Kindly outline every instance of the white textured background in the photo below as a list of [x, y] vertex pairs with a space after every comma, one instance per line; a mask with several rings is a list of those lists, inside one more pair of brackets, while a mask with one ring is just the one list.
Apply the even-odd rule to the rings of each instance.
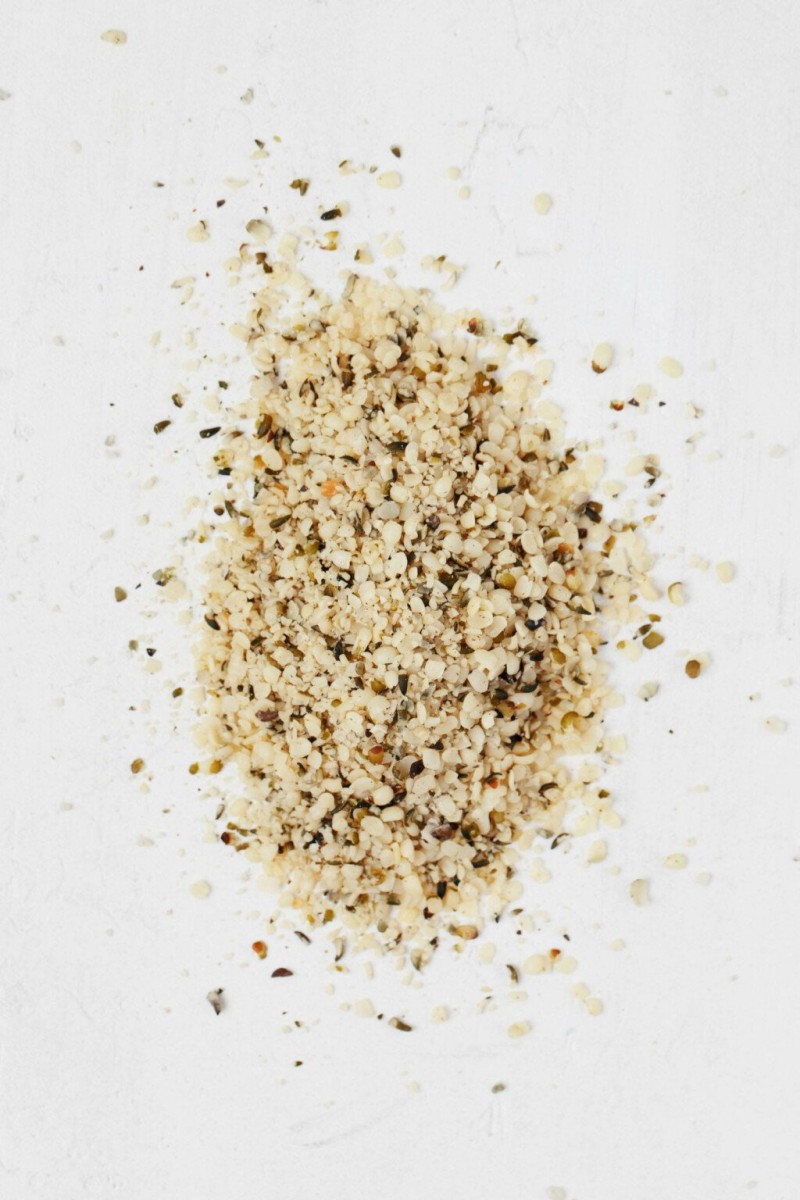
[[[798, 900], [800, 896], [798, 582], [800, 9], [790, 0], [589, 4], [573, 0], [352, 2], [0, 0], [0, 279], [0, 488], [3, 674], [0, 770], [0, 1195], [6, 1200], [432, 1199], [546, 1200], [548, 1187], [573, 1200], [795, 1200], [800, 1193]], [[541, 929], [510, 950], [517, 960], [570, 934], [577, 976], [527, 979], [528, 1001], [506, 1003], [503, 961], [487, 971], [444, 954], [419, 993], [383, 973], [370, 985], [355, 966], [330, 997], [323, 947], [273, 944], [265, 965], [251, 955], [259, 898], [238, 861], [201, 837], [209, 803], [196, 801], [186, 729], [156, 697], [178, 666], [149, 679], [126, 644], [134, 636], [168, 654], [168, 631], [144, 617], [180, 519], [182, 461], [150, 433], [182, 376], [185, 353], [153, 351], [147, 339], [158, 328], [169, 351], [186, 316], [167, 284], [182, 274], [212, 271], [211, 294], [237, 220], [298, 199], [285, 185], [297, 174], [313, 178], [305, 213], [348, 195], [354, 209], [341, 228], [350, 241], [398, 230], [409, 250], [403, 277], [420, 283], [419, 256], [444, 252], [469, 266], [452, 300], [494, 311], [536, 294], [531, 320], [558, 366], [552, 387], [576, 432], [602, 431], [610, 402], [644, 380], [658, 385], [665, 408], [620, 415], [645, 449], [660, 452], [673, 484], [663, 515], [661, 583], [684, 577], [693, 603], [669, 615], [667, 645], [618, 679], [634, 697], [614, 719], [631, 748], [612, 780], [624, 820], [605, 866], [584, 868], [582, 846], [552, 854], [555, 880], [534, 893]], [[340, 182], [335, 166], [343, 157], [402, 169], [404, 189], [383, 194], [366, 175]], [[363, 994], [418, 1026], [409, 1036], [338, 1009]], [[736, 562], [737, 580], [727, 588], [686, 562], [690, 554]], [[585, 358], [605, 338], [617, 348], [615, 368], [597, 380]], [[568, 989], [585, 979], [607, 1008], [592, 1020]], [[210, 221], [212, 241], [198, 248], [183, 237], [195, 209]], [[688, 651], [712, 654], [712, 669], [692, 684], [681, 671]], [[626, 892], [635, 875], [651, 879], [653, 905], [636, 910]], [[280, 136], [257, 184], [252, 138]], [[686, 364], [681, 381], [659, 380], [655, 362], [668, 352]], [[217, 1019], [204, 999], [210, 987], [225, 986], [229, 1008]], [[497, 1011], [474, 1015], [481, 982], [495, 988]], [[662, 693], [645, 707], [634, 691], [648, 677], [662, 680]], [[533, 1035], [513, 1043], [504, 1031], [518, 1017], [532, 1020]], [[530, 200], [540, 190], [554, 195], [552, 213], [535, 217]], [[664, 871], [664, 854], [686, 849], [688, 870]], [[447, 1025], [430, 1025], [428, 1011], [443, 1002], [454, 1012]], [[99, 40], [110, 25], [129, 34], [122, 48]], [[790, 722], [783, 737], [763, 729], [771, 713]], [[201, 903], [187, 889], [201, 877], [215, 890]], [[149, 769], [134, 782], [127, 764], [141, 753]], [[470, 200], [444, 174], [460, 165]], [[269, 978], [283, 962], [297, 971], [289, 981]], [[127, 585], [132, 600], [114, 605], [114, 585]], [[225, 176], [250, 179], [234, 194]], [[689, 456], [685, 438], [705, 432]]]

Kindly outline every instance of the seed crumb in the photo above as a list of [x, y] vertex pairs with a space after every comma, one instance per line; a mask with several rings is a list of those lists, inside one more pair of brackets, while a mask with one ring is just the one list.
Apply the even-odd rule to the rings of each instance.
[[527, 1035], [531, 1030], [531, 1024], [527, 1021], [521, 1021], [510, 1024], [507, 1031], [509, 1037], [514, 1038], [520, 1038]]
[[534, 210], [539, 215], [543, 216], [548, 214], [552, 207], [553, 203], [552, 197], [548, 193], [540, 192], [535, 195], [533, 201]]
[[188, 228], [186, 232], [187, 239], [196, 243], [205, 242], [209, 240], [209, 236], [207, 224], [204, 220], [199, 220], [196, 224]]
[[610, 367], [613, 360], [613, 349], [610, 344], [605, 342], [597, 345], [592, 356], [591, 366], [593, 371], [597, 374], [602, 374]]
[[396, 189], [400, 187], [402, 181], [400, 173], [393, 170], [381, 172], [377, 176], [377, 182], [379, 187], [386, 189]]
[[641, 907], [649, 903], [650, 898], [649, 893], [649, 881], [640, 878], [635, 880], [630, 884], [629, 891], [630, 898], [636, 905]]
[[727, 584], [733, 580], [735, 572], [733, 564], [728, 561], [717, 563], [716, 570], [716, 574], [719, 582]]
[[688, 864], [688, 859], [686, 855], [682, 853], [671, 853], [664, 858], [664, 866], [672, 870], [680, 870], [685, 868]]
[[[596, 493], [603, 461], [569, 441], [557, 407], [542, 397], [554, 364], [536, 356], [536, 337], [519, 321], [501, 342], [478, 314], [449, 313], [427, 294], [349, 273], [339, 297], [327, 297], [299, 273], [298, 238], [282, 236], [265, 273], [256, 262], [248, 309], [230, 330], [250, 355], [254, 386], [242, 396], [214, 392], [214, 425], [194, 430], [208, 447], [214, 480], [213, 517], [198, 519], [196, 538], [208, 551], [198, 606], [199, 760], [188, 769], [203, 780], [223, 770], [224, 845], [260, 867], [288, 904], [315, 921], [328, 909], [352, 931], [354, 951], [365, 933], [422, 970], [441, 932], [449, 953], [467, 953], [487, 923], [519, 898], [517, 844], [539, 826], [559, 833], [563, 814], [587, 782], [580, 770], [571, 779], [562, 758], [623, 753], [625, 738], [604, 735], [603, 716], [616, 702], [600, 652], [607, 629], [627, 625], [636, 600], [658, 596], [647, 578], [651, 563], [641, 532], [606, 513]], [[638, 653], [663, 642], [652, 617], [629, 641]], [[247, 228], [255, 242], [273, 236], [258, 216]], [[550, 874], [540, 853], [530, 866], [531, 877], [544, 882]], [[613, 828], [620, 819], [604, 806], [593, 827]], [[642, 455], [637, 470], [657, 479], [656, 461]], [[431, 270], [457, 271], [444, 254], [431, 258]], [[508, 373], [499, 366], [506, 352], [519, 360]]]
[[207, 993], [206, 999], [213, 1009], [216, 1015], [220, 1015], [225, 1006], [224, 995], [224, 988], [216, 988]]
[[781, 734], [787, 731], [788, 726], [786, 720], [774, 715], [765, 718], [764, 725], [767, 730], [773, 733]]
[[683, 606], [685, 602], [684, 586], [682, 582], [675, 582], [670, 584], [667, 590], [668, 597], [671, 603], [676, 606]]
[[108, 29], [100, 35], [101, 40], [114, 45], [124, 45], [127, 41], [127, 33], [118, 29]]
[[674, 358], [670, 356], [665, 356], [660, 359], [658, 364], [659, 368], [664, 375], [673, 379], [679, 378], [683, 373], [683, 366]]
[[207, 899], [210, 895], [212, 890], [210, 884], [204, 880], [199, 880], [190, 885], [189, 891], [194, 898], [201, 899]]

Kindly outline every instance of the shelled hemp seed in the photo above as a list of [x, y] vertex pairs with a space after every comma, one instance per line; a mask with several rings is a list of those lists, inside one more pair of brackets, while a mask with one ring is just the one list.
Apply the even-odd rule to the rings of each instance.
[[351, 275], [336, 301], [321, 295], [276, 248], [237, 336], [247, 343], [254, 375], [249, 397], [239, 402], [227, 391], [215, 442], [213, 514], [196, 532], [208, 553], [202, 584], [198, 671], [204, 697], [198, 740], [219, 767], [227, 825], [222, 837], [283, 889], [282, 901], [318, 920], [330, 908], [351, 929], [376, 930], [391, 947], [413, 946], [423, 962], [441, 931], [469, 939], [516, 894], [517, 842], [532, 827], [558, 834], [571, 803], [584, 792], [593, 812], [611, 803], [568, 773], [561, 757], [601, 750], [602, 717], [611, 694], [598, 648], [623, 622], [647, 619], [632, 603], [646, 583], [650, 560], [634, 524], [609, 519], [594, 496], [598, 458], [565, 443], [560, 413], [543, 395], [535, 339], [517, 339], [512, 349], [479, 318], [446, 312], [426, 293]]

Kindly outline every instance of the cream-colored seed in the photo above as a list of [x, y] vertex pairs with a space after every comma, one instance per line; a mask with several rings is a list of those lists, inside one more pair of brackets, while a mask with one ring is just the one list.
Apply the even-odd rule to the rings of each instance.
[[716, 570], [717, 577], [720, 583], [728, 583], [732, 581], [735, 573], [734, 568], [732, 563], [728, 561], [717, 563]]
[[676, 852], [670, 854], [665, 857], [664, 862], [665, 867], [674, 870], [680, 870], [685, 868], [688, 864], [688, 859], [685, 854]]
[[210, 895], [212, 890], [210, 884], [204, 880], [199, 880], [190, 885], [189, 891], [192, 896], [197, 899], [207, 899]]
[[604, 342], [598, 344], [595, 348], [592, 357], [591, 365], [594, 372], [598, 374], [602, 374], [610, 367], [613, 360], [613, 347], [608, 343]]
[[114, 45], [124, 45], [127, 41], [127, 33], [118, 29], [109, 29], [100, 34], [101, 40]]
[[377, 175], [377, 182], [380, 187], [386, 189], [396, 189], [400, 187], [401, 183], [401, 177], [398, 171], [389, 170], [382, 172]]
[[668, 597], [671, 603], [676, 606], [683, 606], [685, 602], [684, 586], [682, 582], [675, 582], [670, 584], [667, 590]]
[[[447, 930], [452, 953], [469, 953], [474, 939], [480, 963], [490, 962], [495, 948], [478, 944], [483, 923], [520, 899], [517, 852], [538, 822], [558, 824], [583, 785], [567, 781], [562, 754], [622, 754], [626, 739], [602, 736], [602, 714], [616, 703], [598, 655], [606, 623], [618, 627], [631, 620], [635, 597], [654, 599], [642, 534], [597, 523], [607, 550], [578, 534], [579, 509], [601, 484], [601, 456], [578, 447], [563, 472], [564, 421], [554, 405], [540, 398], [555, 366], [512, 334], [513, 346], [481, 332], [480, 318], [442, 312], [427, 295], [349, 274], [340, 299], [326, 299], [299, 275], [299, 238], [279, 236], [266, 272], [252, 248], [273, 235], [258, 216], [232, 270], [257, 276], [252, 310], [230, 330], [250, 354], [253, 379], [249, 398], [220, 390], [202, 424], [212, 428], [215, 520], [198, 525], [198, 541], [208, 552], [202, 605], [200, 761], [240, 772], [245, 785], [226, 788], [224, 840], [281, 890], [281, 907], [307, 912], [314, 921], [341, 920], [349, 938], [407, 948], [414, 968], [429, 958], [433, 932]], [[587, 809], [585, 834], [612, 829], [620, 823], [609, 802]], [[543, 954], [522, 963], [526, 975], [554, 969]], [[540, 854], [528, 870], [539, 883], [551, 878]], [[494, 372], [507, 351], [520, 360], [508, 374]], [[445, 259], [431, 267], [452, 279], [460, 269]], [[595, 841], [588, 861], [602, 862], [606, 842]], [[570, 971], [574, 959], [562, 954], [558, 971]], [[175, 579], [175, 600], [186, 587]]]
[[552, 209], [553, 202], [552, 198], [548, 193], [540, 192], [535, 195], [533, 201], [534, 210], [539, 215], [545, 216]]
[[638, 906], [645, 906], [649, 901], [649, 884], [647, 880], [639, 878], [631, 882], [629, 889], [629, 894], [632, 901]]
[[526, 959], [522, 964], [522, 968], [525, 974], [540, 974], [550, 970], [550, 962], [547, 957], [541, 954], [534, 954]]
[[531, 1030], [531, 1024], [527, 1021], [520, 1021], [512, 1024], [508, 1027], [508, 1036], [512, 1038], [519, 1038], [527, 1035]]
[[188, 240], [198, 243], [208, 241], [209, 237], [208, 229], [205, 221], [201, 220], [187, 229], [186, 234]]
[[665, 376], [674, 379], [679, 378], [683, 373], [683, 366], [674, 358], [670, 356], [665, 356], [660, 359], [658, 364], [660, 369]]

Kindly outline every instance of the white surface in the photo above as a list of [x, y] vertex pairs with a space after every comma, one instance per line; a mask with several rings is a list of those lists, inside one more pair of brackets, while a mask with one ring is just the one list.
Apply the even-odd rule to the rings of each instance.
[[[2, 4], [0, 179], [3, 638], [0, 1193], [9, 1200], [200, 1200], [443, 1197], [543, 1200], [554, 1186], [570, 1200], [794, 1200], [800, 1192], [797, 917], [800, 870], [798, 771], [798, 158], [800, 11], [792, 2], [526, 3], [137, 2]], [[495, 310], [537, 294], [532, 320], [558, 366], [553, 386], [576, 432], [603, 430], [610, 399], [649, 379], [668, 406], [620, 419], [663, 457], [674, 484], [663, 514], [661, 583], [685, 577], [693, 603], [669, 616], [667, 645], [620, 679], [633, 698], [615, 719], [631, 750], [611, 781], [627, 824], [610, 841], [608, 864], [583, 868], [584, 846], [553, 855], [555, 880], [535, 894], [553, 924], [518, 944], [515, 962], [570, 933], [577, 975], [527, 979], [528, 1001], [506, 1004], [503, 960], [489, 970], [444, 954], [419, 993], [384, 975], [371, 985], [355, 967], [330, 998], [321, 946], [272, 946], [264, 965], [251, 954], [259, 894], [243, 882], [242, 864], [202, 838], [204, 805], [185, 770], [192, 748], [157, 702], [155, 735], [137, 706], [168, 678], [144, 676], [126, 641], [168, 636], [111, 595], [118, 582], [151, 600], [150, 572], [168, 559], [172, 531], [163, 526], [178, 487], [150, 427], [166, 415], [185, 355], [151, 350], [154, 328], [171, 347], [181, 321], [172, 279], [219, 266], [235, 216], [298, 199], [285, 185], [296, 174], [313, 178], [306, 210], [349, 195], [348, 240], [399, 230], [409, 249], [404, 277], [420, 282], [419, 255], [444, 251], [469, 266], [452, 302]], [[418, 1026], [410, 1036], [339, 1011], [339, 1002], [365, 995]], [[344, 157], [402, 170], [403, 189], [381, 194], [366, 175], [341, 183], [335, 165]], [[251, 138], [277, 134], [261, 185], [233, 194], [222, 178], [254, 175]], [[685, 565], [691, 553], [737, 563], [732, 586]], [[680, 651], [710, 651], [714, 667], [694, 684], [684, 678]], [[607, 1010], [594, 1020], [568, 992], [574, 979], [587, 980]], [[615, 367], [597, 380], [585, 359], [606, 338], [617, 347]], [[639, 911], [626, 896], [632, 877], [650, 877], [654, 904]], [[184, 240], [194, 206], [213, 228], [206, 247]], [[666, 872], [660, 861], [694, 837], [686, 872]], [[654, 364], [667, 353], [686, 364], [681, 381], [659, 378]], [[138, 753], [147, 759], [151, 790], [144, 795], [127, 768]], [[496, 1012], [474, 1015], [482, 981], [502, 999]], [[662, 693], [645, 707], [634, 690], [647, 677], [662, 680]], [[533, 1035], [514, 1043], [504, 1029], [518, 1017], [533, 1020]], [[473, 196], [465, 203], [444, 172], [458, 164]], [[217, 1019], [204, 998], [223, 985], [230, 1005]], [[440, 1002], [454, 1010], [449, 1023], [432, 1026], [427, 1013]], [[791, 723], [783, 737], [762, 728], [771, 712]], [[109, 25], [128, 31], [122, 48], [99, 40]], [[555, 198], [547, 218], [532, 213], [537, 191]], [[187, 891], [201, 877], [215, 888], [205, 903]], [[682, 441], [700, 428], [707, 434], [689, 458]], [[282, 961], [295, 966], [293, 980], [269, 978]], [[689, 399], [705, 414], [695, 422], [683, 413]], [[165, 481], [142, 493], [151, 472]]]

